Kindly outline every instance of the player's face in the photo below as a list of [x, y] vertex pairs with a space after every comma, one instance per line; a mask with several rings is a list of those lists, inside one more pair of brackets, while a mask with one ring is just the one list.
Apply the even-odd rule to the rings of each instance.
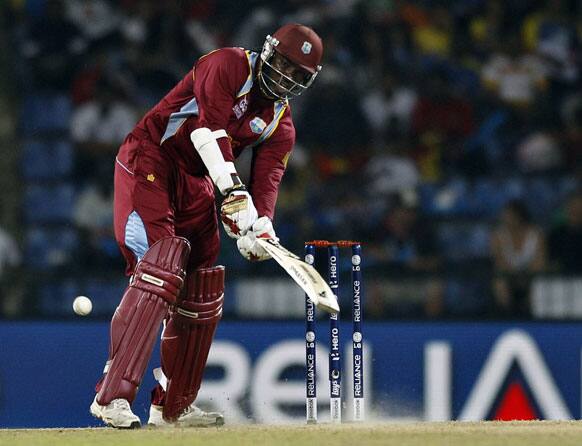
[[280, 98], [287, 98], [301, 94], [308, 84], [311, 77], [310, 73], [304, 70], [293, 63], [280, 54], [275, 52], [269, 63], [263, 67], [265, 80], [268, 84], [269, 90], [276, 96]]
[[275, 53], [273, 57], [272, 63], [273, 67], [277, 69], [283, 76], [281, 78], [281, 82], [286, 86], [290, 88], [293, 85], [289, 85], [289, 79], [291, 79], [297, 83], [304, 85], [309, 81], [310, 74], [287, 59], [279, 53]]

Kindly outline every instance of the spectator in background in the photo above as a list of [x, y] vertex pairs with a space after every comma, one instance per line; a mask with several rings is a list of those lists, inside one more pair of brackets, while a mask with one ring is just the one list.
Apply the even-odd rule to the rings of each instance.
[[562, 135], [562, 145], [564, 157], [568, 166], [573, 169], [579, 169], [582, 165], [582, 93], [577, 93], [566, 99], [562, 105], [561, 115], [565, 126], [565, 131]]
[[120, 18], [118, 12], [108, 0], [67, 0], [66, 7], [67, 15], [83, 34], [86, 41], [89, 47], [97, 47], [102, 45], [113, 44], [119, 29]]
[[452, 17], [448, 7], [437, 4], [427, 11], [423, 21], [413, 28], [412, 34], [415, 45], [419, 53], [426, 56], [432, 56], [442, 58], [447, 58], [451, 51], [453, 36], [454, 25]]
[[278, 233], [281, 239], [285, 239], [289, 247], [297, 246], [302, 247], [305, 240], [303, 236], [310, 225], [314, 224], [310, 213], [304, 211], [308, 200], [308, 192], [317, 186], [313, 180], [309, 177], [309, 169], [306, 168], [310, 162], [309, 156], [303, 147], [296, 145], [291, 156], [290, 156], [285, 174], [285, 182], [284, 187], [280, 188], [277, 203]]
[[76, 106], [92, 100], [96, 97], [97, 91], [101, 80], [106, 72], [110, 71], [111, 58], [108, 51], [96, 50], [86, 53], [84, 64], [75, 75], [70, 87], [70, 95], [73, 106]]
[[509, 19], [506, 15], [505, 4], [504, 0], [488, 0], [483, 6], [484, 12], [473, 17], [469, 25], [469, 32], [472, 42], [474, 51], [481, 56], [487, 56], [495, 50], [503, 39], [508, 28]]
[[530, 107], [534, 102], [539, 94], [547, 89], [546, 67], [541, 59], [536, 55], [524, 51], [519, 35], [513, 34], [505, 39], [498, 50], [492, 54], [488, 61], [482, 67], [481, 76], [484, 87], [495, 94], [504, 104], [521, 109]]
[[566, 274], [582, 274], [582, 193], [578, 191], [572, 194], [567, 200], [565, 205], [564, 220], [552, 228], [549, 234], [549, 249], [551, 264], [558, 272]]
[[[253, 47], [263, 36], [269, 33], [276, 23], [277, 19], [274, 11], [266, 5], [259, 4], [254, 7], [245, 10], [246, 14], [241, 11], [241, 15], [238, 16], [238, 26], [233, 31], [233, 41], [238, 43], [241, 46], [247, 48]], [[242, 2], [240, 5], [245, 6]]]
[[[353, 177], [335, 176], [318, 185], [317, 180], [308, 182], [322, 187], [321, 196], [319, 196], [309, 204], [309, 214], [311, 239], [325, 238], [329, 240], [352, 239], [359, 239], [364, 232], [362, 229], [372, 221], [377, 221], [379, 216], [375, 212], [377, 208], [369, 209], [369, 202], [364, 199], [362, 192], [364, 188], [355, 186], [359, 182]], [[362, 218], [363, 214], [367, 218]]]
[[348, 80], [341, 71], [332, 66], [326, 66], [326, 70], [322, 72], [318, 80], [318, 89], [306, 99], [301, 121], [297, 125], [297, 131], [301, 136], [302, 143], [311, 145], [311, 150], [320, 174], [325, 177], [350, 174], [355, 171], [367, 161], [367, 154], [369, 135], [369, 125], [360, 108], [353, 105], [358, 103], [358, 98], [352, 88], [348, 84]]
[[15, 239], [7, 231], [0, 227], [0, 292], [1, 298], [0, 315], [8, 317], [17, 315], [23, 312], [26, 308], [22, 308], [23, 304], [23, 297], [19, 289], [13, 286], [15, 282], [11, 276], [16, 267], [18, 267], [22, 261], [20, 249]]
[[7, 271], [11, 268], [18, 266], [21, 261], [21, 255], [20, 250], [16, 241], [7, 231], [0, 227], [0, 279], [4, 278]]
[[[436, 273], [441, 265], [441, 261], [431, 225], [421, 219], [414, 194], [403, 194], [395, 206], [387, 212], [372, 236], [374, 243], [370, 243], [367, 249], [369, 264], [379, 266], [389, 279], [379, 287], [374, 287], [370, 292], [370, 311], [376, 316], [384, 314], [392, 315], [411, 311], [416, 317], [420, 314], [431, 318], [442, 316], [444, 312], [444, 290], [441, 282], [426, 273]], [[415, 273], [425, 273], [420, 276], [415, 277]]]
[[79, 180], [83, 181], [87, 173], [92, 171], [100, 163], [110, 164], [113, 160], [120, 144], [133, 128], [137, 120], [137, 110], [125, 95], [122, 89], [103, 76], [97, 83], [96, 93], [93, 99], [82, 104], [74, 110], [71, 121], [71, 134], [77, 150], [76, 159], [76, 175]]
[[72, 215], [72, 219], [78, 230], [81, 242], [79, 245], [81, 249], [79, 261], [92, 270], [98, 269], [105, 270], [116, 270], [124, 264], [114, 236], [113, 223], [113, 163], [103, 163], [93, 169], [89, 182], [78, 195]]
[[529, 296], [530, 274], [543, 271], [546, 266], [546, 241], [543, 233], [536, 225], [532, 224], [529, 212], [521, 201], [515, 200], [507, 203], [501, 214], [498, 228], [494, 231], [491, 241], [491, 248], [496, 276], [493, 281], [493, 290], [496, 310], [506, 316], [529, 316]]
[[65, 7], [62, 0], [47, 0], [44, 15], [29, 23], [21, 44], [21, 52], [29, 62], [32, 69], [33, 85], [42, 90], [51, 90], [64, 91], [68, 90], [71, 80], [77, 66], [77, 62], [86, 49], [87, 44], [80, 31], [75, 24], [66, 18]]
[[435, 180], [442, 176], [444, 170], [453, 170], [458, 167], [463, 155], [463, 142], [475, 130], [475, 122], [473, 106], [468, 100], [453, 93], [447, 74], [443, 69], [428, 74], [422, 93], [416, 103], [412, 113], [412, 132], [419, 142], [415, 155], [423, 180]]
[[387, 71], [377, 83], [365, 93], [361, 101], [361, 107], [375, 135], [376, 143], [391, 142], [383, 137], [389, 128], [402, 133], [409, 131], [411, 115], [417, 100], [417, 95], [414, 89], [410, 88], [402, 82], [401, 78], [395, 73], [391, 71]]
[[406, 191], [415, 190], [420, 183], [420, 174], [414, 162], [410, 156], [411, 143], [408, 138], [394, 133], [388, 140], [387, 145], [379, 145], [375, 153], [368, 162], [365, 168], [365, 177], [369, 181], [366, 190], [372, 199], [385, 200], [389, 197], [402, 193]]
[[160, 95], [166, 94], [182, 77], [183, 71], [191, 68], [192, 58], [209, 52], [220, 46], [219, 36], [221, 31], [221, 22], [214, 20], [216, 1], [159, 2], [144, 0], [135, 2], [126, 2], [121, 26], [122, 46], [122, 55], [121, 59], [126, 76], [131, 78], [138, 90], [137, 100], [147, 109], [156, 103]]
[[557, 131], [550, 126], [542, 123], [535, 126], [535, 130], [524, 138], [517, 146], [516, 151], [518, 165], [521, 171], [525, 173], [534, 173], [555, 171], [563, 165], [562, 153], [560, 147], [557, 137]]
[[361, 1], [354, 4], [354, 13], [351, 17], [348, 25], [344, 31], [343, 41], [350, 53], [353, 61], [353, 67], [350, 71], [361, 69], [362, 74], [376, 76], [384, 71], [385, 67], [398, 65], [412, 58], [410, 28], [401, 18], [401, 12], [396, 4], [389, 2], [379, 2]]
[[[353, 106], [358, 103], [354, 91], [349, 87], [348, 80], [342, 71], [332, 66], [327, 66], [318, 79], [319, 89], [313, 95], [308, 97], [303, 114], [304, 118], [300, 124], [302, 137], [302, 141], [324, 148], [325, 152], [332, 154], [343, 154], [358, 147], [367, 140], [369, 133], [369, 126], [366, 119], [358, 107]], [[313, 121], [313, 116], [317, 117], [317, 122]], [[331, 109], [335, 113], [328, 113]]]
[[579, 45], [582, 34], [579, 25], [579, 17], [575, 9], [581, 6], [574, 6], [574, 2], [562, 0], [546, 0], [544, 7], [531, 13], [523, 22], [522, 31], [526, 48], [530, 51], [534, 51], [543, 58], [548, 67], [548, 74], [553, 84], [554, 93], [559, 94], [564, 91], [562, 87], [571, 86], [579, 79], [579, 62], [576, 58], [576, 49]]

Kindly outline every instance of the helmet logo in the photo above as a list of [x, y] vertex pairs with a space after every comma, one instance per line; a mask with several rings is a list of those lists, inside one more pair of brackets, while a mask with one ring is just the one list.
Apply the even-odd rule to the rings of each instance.
[[301, 49], [302, 52], [307, 55], [311, 53], [312, 45], [310, 42], [306, 41], [305, 41], [302, 46]]

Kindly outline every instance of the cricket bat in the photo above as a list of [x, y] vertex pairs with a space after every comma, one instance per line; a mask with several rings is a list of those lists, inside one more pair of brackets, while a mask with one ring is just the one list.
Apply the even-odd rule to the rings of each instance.
[[256, 241], [263, 249], [269, 253], [272, 257], [291, 277], [305, 292], [316, 307], [321, 309], [329, 313], [339, 313], [340, 309], [336, 297], [327, 283], [321, 276], [314, 267], [304, 262], [297, 256], [285, 248], [277, 240], [257, 238]]

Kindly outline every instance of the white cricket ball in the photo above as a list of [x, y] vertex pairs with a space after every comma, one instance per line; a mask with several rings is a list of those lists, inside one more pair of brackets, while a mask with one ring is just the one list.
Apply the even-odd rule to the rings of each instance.
[[90, 299], [85, 296], [79, 296], [74, 299], [73, 304], [73, 309], [76, 314], [81, 316], [85, 316], [89, 314], [92, 310], [92, 303]]

